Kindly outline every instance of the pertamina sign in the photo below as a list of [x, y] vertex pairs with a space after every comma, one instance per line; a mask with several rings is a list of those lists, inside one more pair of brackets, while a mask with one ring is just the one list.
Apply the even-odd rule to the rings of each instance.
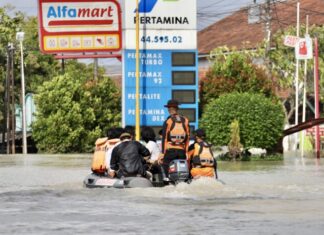
[[197, 11], [196, 0], [139, 0], [139, 4], [136, 7], [136, 1], [128, 0], [124, 0], [125, 18], [125, 49], [135, 49], [136, 46], [134, 38], [136, 38], [136, 11], [137, 7], [139, 12], [140, 44], [140, 49], [151, 49], [156, 50], [164, 49], [168, 50], [177, 49], [191, 49], [197, 47], [197, 35], [196, 31], [197, 27], [196, 12]]
[[62, 1], [54, 0], [39, 0], [40, 43], [41, 49], [44, 53], [83, 52], [91, 52], [114, 51], [120, 50], [121, 46], [121, 25], [121, 9], [119, 3], [114, 0], [97, 0], [93, 1], [85, 0], [66, 0]]

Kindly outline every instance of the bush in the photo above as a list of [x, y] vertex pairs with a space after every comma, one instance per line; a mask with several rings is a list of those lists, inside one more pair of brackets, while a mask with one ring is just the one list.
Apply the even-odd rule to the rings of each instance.
[[208, 104], [200, 122], [202, 127], [205, 128], [209, 141], [216, 145], [228, 145], [230, 138], [230, 125], [235, 119], [238, 120], [240, 128], [240, 140], [245, 148], [254, 147], [269, 149], [274, 146], [282, 135], [284, 123], [284, 112], [281, 104], [268, 98], [261, 94], [241, 93], [230, 93], [212, 101]]
[[[202, 110], [208, 102], [212, 99], [218, 98], [221, 95], [233, 92], [240, 92], [261, 93], [269, 97], [274, 97], [274, 86], [273, 81], [269, 78], [270, 74], [268, 74], [265, 68], [254, 63], [253, 62], [254, 59], [260, 57], [261, 55], [257, 53], [249, 51], [241, 51], [234, 48], [230, 49], [225, 47], [221, 47], [216, 49], [212, 52], [213, 56], [212, 61], [211, 59], [212, 64], [205, 77], [201, 79], [200, 84], [201, 89], [200, 96], [200, 103]], [[227, 54], [224, 52], [231, 52]]]
[[37, 107], [36, 120], [33, 124], [33, 137], [36, 142], [36, 146], [41, 152], [54, 153], [88, 152], [92, 151], [95, 140], [99, 137], [105, 135], [108, 128], [114, 126], [120, 125], [121, 114], [120, 101], [120, 92], [109, 78], [101, 78], [97, 81], [87, 80], [85, 75], [80, 73], [78, 77], [68, 72], [63, 76], [55, 77], [52, 81], [44, 83], [35, 98], [35, 102]]

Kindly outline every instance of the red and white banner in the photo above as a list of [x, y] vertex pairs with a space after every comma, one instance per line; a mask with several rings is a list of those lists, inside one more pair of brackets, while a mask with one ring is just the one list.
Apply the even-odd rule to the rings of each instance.
[[39, 12], [40, 40], [41, 50], [45, 53], [52, 53], [54, 54], [66, 52], [92, 52], [115, 51], [120, 50], [122, 42], [121, 9], [119, 3], [115, 0], [96, 0], [92, 1], [86, 0], [39, 0]]
[[312, 40], [310, 37], [307, 37], [303, 38], [299, 38], [295, 46], [295, 53], [296, 59], [304, 60], [307, 59], [312, 59], [313, 57], [313, 53]]
[[297, 43], [299, 38], [297, 36], [287, 35], [286, 35], [284, 39], [283, 45], [284, 44], [286, 46], [291, 47], [295, 47], [296, 43]]

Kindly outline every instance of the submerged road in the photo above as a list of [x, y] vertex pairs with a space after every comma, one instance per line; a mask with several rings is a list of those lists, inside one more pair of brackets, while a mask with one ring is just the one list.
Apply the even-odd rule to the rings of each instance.
[[91, 155], [56, 155], [0, 156], [0, 234], [313, 234], [323, 234], [324, 228], [324, 170], [323, 163], [315, 159], [306, 159], [295, 157], [294, 153], [286, 154], [284, 162], [242, 162], [235, 163], [219, 162], [219, 176], [227, 185], [222, 185], [211, 180], [198, 180], [189, 185], [181, 184], [176, 187], [170, 186], [163, 188], [135, 189], [89, 189], [83, 188], [82, 181], [89, 172]]

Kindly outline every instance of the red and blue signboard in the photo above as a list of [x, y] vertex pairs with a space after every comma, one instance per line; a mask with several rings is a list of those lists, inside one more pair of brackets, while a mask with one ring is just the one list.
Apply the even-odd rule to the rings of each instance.
[[117, 51], [121, 49], [122, 41], [121, 7], [117, 0], [96, 0], [92, 1], [84, 0], [66, 0], [62, 1], [54, 0], [39, 0], [39, 8], [40, 44], [41, 50], [45, 53], [50, 53], [54, 54], [68, 52], [76, 53], [77, 52], [106, 52]]

